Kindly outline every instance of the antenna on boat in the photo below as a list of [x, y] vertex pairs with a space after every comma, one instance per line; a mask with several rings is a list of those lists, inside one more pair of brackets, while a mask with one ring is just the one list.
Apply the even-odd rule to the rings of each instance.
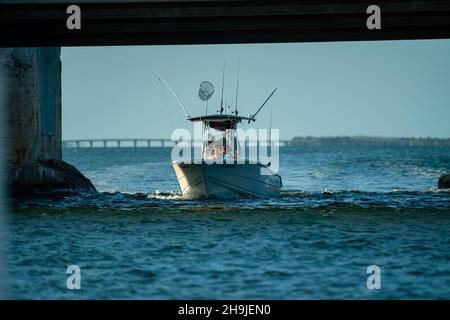
[[187, 112], [183, 104], [175, 92], [167, 83], [163, 78], [159, 76], [158, 78], [160, 82], [164, 84], [171, 92], [175, 97], [180, 105], [187, 118], [191, 118], [190, 117]]
[[237, 106], [238, 108], [238, 96], [239, 80], [240, 63], [240, 57], [238, 60], [237, 78], [236, 90], [235, 105], [235, 115], [238, 115]]
[[224, 91], [224, 87], [225, 71], [225, 62], [224, 60], [223, 69], [222, 85], [221, 102], [221, 114], [223, 111], [223, 103]]
[[276, 88], [275, 88], [264, 102], [259, 108], [256, 112], [256, 113], [250, 116], [248, 122], [250, 123], [251, 120], [254, 121], [256, 116], [261, 110], [268, 101], [276, 91], [278, 89]]

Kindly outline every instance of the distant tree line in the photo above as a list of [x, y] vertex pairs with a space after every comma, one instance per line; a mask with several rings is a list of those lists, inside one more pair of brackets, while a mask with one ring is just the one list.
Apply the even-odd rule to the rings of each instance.
[[358, 136], [348, 136], [326, 137], [315, 137], [308, 136], [304, 137], [294, 137], [289, 144], [291, 146], [450, 146], [450, 138], [408, 138], [380, 137]]

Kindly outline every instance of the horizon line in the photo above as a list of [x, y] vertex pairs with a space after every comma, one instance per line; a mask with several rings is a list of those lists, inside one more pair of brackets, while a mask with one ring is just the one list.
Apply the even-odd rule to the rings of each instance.
[[[370, 135], [333, 135], [335, 136], [328, 135], [320, 136], [308, 135], [303, 136], [295, 136], [291, 138], [281, 138], [278, 140], [285, 141], [289, 141], [295, 139], [316, 139], [339, 138], [358, 138], [381, 139], [416, 139], [421, 140], [425, 139], [444, 140], [450, 140], [450, 136], [448, 137], [422, 136], [392, 136]], [[66, 138], [61, 141], [88, 141], [93, 140], [97, 141], [106, 140], [161, 140], [172, 141], [171, 138], [151, 137], [139, 137], [141, 138], [131, 137], [112, 138], [110, 137], [106, 138]]]

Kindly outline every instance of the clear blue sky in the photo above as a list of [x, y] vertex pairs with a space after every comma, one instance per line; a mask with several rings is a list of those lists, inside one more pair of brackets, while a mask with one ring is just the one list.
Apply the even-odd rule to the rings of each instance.
[[273, 110], [272, 128], [279, 128], [281, 138], [310, 135], [315, 136], [359, 135], [381, 136], [450, 137], [450, 40], [422, 40], [414, 41], [346, 42], [280, 44], [165, 46], [81, 47], [62, 48], [63, 79], [62, 90], [63, 118], [63, 139], [84, 138], [124, 138], [169, 137], [174, 127], [190, 127], [176, 101], [165, 88], [165, 94], [170, 108], [166, 108], [157, 77], [161, 75], [175, 90], [192, 116], [204, 113], [204, 106], [197, 95], [200, 82], [207, 79], [215, 85], [216, 91], [210, 101], [210, 113], [219, 106], [223, 60], [227, 61], [225, 91], [228, 104], [234, 103], [237, 62], [239, 57], [241, 64], [239, 98], [240, 113], [246, 115], [255, 111], [274, 87], [279, 89], [256, 121], [257, 127], [268, 127], [271, 106]]

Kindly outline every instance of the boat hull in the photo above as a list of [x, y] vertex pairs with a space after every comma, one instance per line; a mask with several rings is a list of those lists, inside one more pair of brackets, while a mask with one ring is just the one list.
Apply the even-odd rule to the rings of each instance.
[[[222, 164], [190, 163], [173, 162], [172, 165], [177, 177], [183, 196], [193, 199], [204, 198], [212, 198], [216, 197], [220, 198], [241, 197], [279, 197], [282, 185], [282, 181], [280, 176], [271, 172], [268, 167], [259, 163], [231, 164]], [[262, 170], [267, 174], [261, 174]]]

